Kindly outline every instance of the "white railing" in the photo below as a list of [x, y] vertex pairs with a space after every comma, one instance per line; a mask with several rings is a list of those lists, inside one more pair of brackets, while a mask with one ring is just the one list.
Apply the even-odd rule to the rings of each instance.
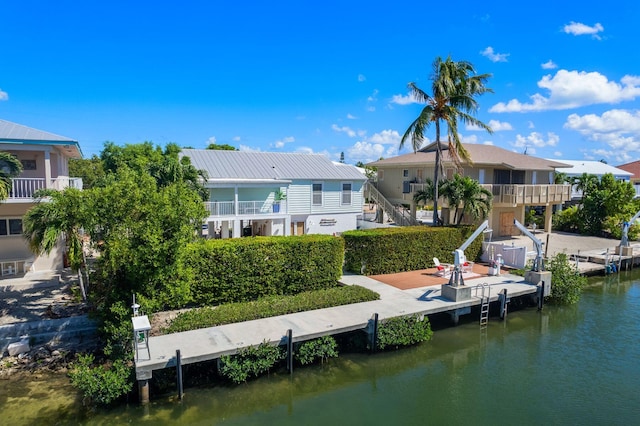
[[[481, 184], [482, 187], [489, 190], [493, 196], [492, 202], [495, 204], [503, 203], [512, 204], [528, 204], [533, 205], [537, 204], [556, 203], [560, 204], [566, 201], [570, 201], [572, 196], [571, 185], [565, 184], [507, 184], [503, 185], [491, 184]], [[411, 184], [411, 191], [414, 192], [425, 189], [425, 184]]]
[[257, 215], [277, 213], [286, 213], [286, 201], [275, 202], [268, 200], [262, 200], [258, 201], [238, 201], [237, 210], [234, 201], [205, 202], [205, 207], [211, 216], [224, 216], [247, 215]]
[[47, 184], [46, 178], [16, 178], [12, 179], [12, 187], [9, 195], [9, 199], [32, 199], [34, 194], [37, 190], [49, 188], [49, 189], [62, 190], [69, 187], [78, 189], [82, 189], [82, 178], [77, 178], [61, 177], [50, 179]]

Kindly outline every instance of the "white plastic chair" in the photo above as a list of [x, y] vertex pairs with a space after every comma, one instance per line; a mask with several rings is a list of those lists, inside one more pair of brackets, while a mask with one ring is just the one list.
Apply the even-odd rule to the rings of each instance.
[[449, 273], [451, 268], [450, 265], [446, 264], [441, 264], [438, 258], [434, 257], [433, 260], [435, 266], [437, 270], [436, 274], [440, 276], [444, 276]]

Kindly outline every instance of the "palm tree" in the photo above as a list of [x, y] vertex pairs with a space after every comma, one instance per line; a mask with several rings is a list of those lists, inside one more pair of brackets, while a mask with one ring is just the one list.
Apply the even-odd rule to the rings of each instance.
[[13, 155], [3, 151], [0, 151], [0, 201], [7, 199], [9, 197], [12, 186], [11, 179], [18, 176], [23, 170], [21, 162]]
[[572, 186], [573, 184], [576, 191], [582, 192], [581, 204], [584, 204], [584, 200], [587, 196], [588, 193], [595, 189], [598, 183], [598, 178], [596, 175], [585, 173], [581, 174], [583, 175], [573, 177], [571, 180]]
[[442, 148], [440, 144], [440, 130], [441, 122], [446, 123], [449, 156], [459, 168], [463, 162], [471, 162], [470, 156], [461, 143], [457, 129], [459, 121], [479, 127], [492, 134], [491, 128], [470, 114], [477, 112], [478, 106], [475, 96], [493, 91], [485, 85], [491, 74], [483, 74], [477, 75], [472, 64], [465, 61], [454, 62], [449, 56], [445, 61], [438, 57], [433, 61], [432, 90], [432, 95], [429, 95], [412, 82], [408, 86], [411, 94], [418, 102], [426, 103], [420, 114], [411, 124], [403, 136], [400, 143], [400, 150], [409, 138], [415, 153], [423, 144], [425, 131], [434, 122], [436, 134], [435, 145], [436, 154], [434, 176], [434, 194], [432, 198], [434, 206], [433, 224], [438, 225], [438, 185], [441, 165]]
[[459, 174], [455, 174], [453, 179], [449, 180], [445, 179], [443, 182], [441, 194], [448, 204], [450, 208], [455, 208], [454, 219], [454, 223], [461, 224], [466, 214], [470, 214], [474, 220], [486, 218], [491, 208], [492, 194], [490, 191], [482, 187], [479, 182], [469, 177], [463, 177]]
[[27, 241], [32, 252], [38, 255], [44, 253], [49, 254], [57, 245], [62, 237], [65, 241], [68, 258], [71, 268], [77, 272], [84, 262], [81, 231], [85, 218], [85, 204], [82, 191], [74, 188], [68, 188], [63, 191], [48, 189], [36, 191], [34, 197], [38, 200], [37, 204], [28, 211], [23, 218], [23, 224], [24, 236]]

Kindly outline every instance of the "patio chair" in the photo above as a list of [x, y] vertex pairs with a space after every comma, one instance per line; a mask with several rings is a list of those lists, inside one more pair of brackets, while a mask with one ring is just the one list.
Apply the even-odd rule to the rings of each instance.
[[437, 270], [436, 275], [443, 276], [443, 277], [450, 272], [451, 266], [447, 264], [441, 264], [438, 258], [434, 257], [433, 260], [435, 266]]

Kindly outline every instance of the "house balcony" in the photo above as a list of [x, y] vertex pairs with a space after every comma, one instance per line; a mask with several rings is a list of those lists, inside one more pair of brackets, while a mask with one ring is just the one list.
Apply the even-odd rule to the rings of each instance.
[[34, 192], [43, 189], [52, 189], [60, 191], [70, 187], [82, 190], [83, 185], [82, 178], [59, 177], [57, 178], [48, 179], [42, 178], [17, 178], [11, 179], [11, 188], [7, 202], [32, 201]]
[[[490, 184], [482, 184], [481, 186], [492, 193], [494, 205], [536, 205], [561, 204], [572, 199], [572, 190], [571, 185], [565, 184], [508, 184], [504, 185]], [[425, 184], [411, 184], [411, 193], [425, 189]]]
[[275, 202], [271, 200], [262, 200], [258, 201], [227, 201], [205, 202], [205, 207], [211, 217], [224, 217], [247, 216], [264, 215], [283, 214], [287, 212], [287, 208], [286, 201]]

